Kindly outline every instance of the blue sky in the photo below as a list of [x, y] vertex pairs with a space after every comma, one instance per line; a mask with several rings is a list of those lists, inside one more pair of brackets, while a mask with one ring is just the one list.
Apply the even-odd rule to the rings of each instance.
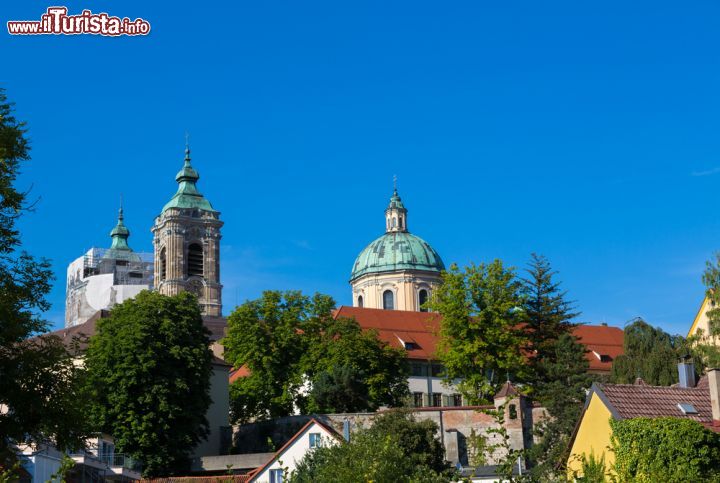
[[[175, 188], [174, 177], [182, 162], [185, 130], [189, 132], [201, 190], [223, 214], [222, 271], [225, 311], [268, 288], [326, 292], [343, 304], [351, 303], [348, 276], [356, 254], [383, 231], [383, 213], [396, 173], [412, 231], [433, 244], [447, 264], [500, 259], [521, 267], [533, 251], [548, 255], [582, 314], [581, 321], [621, 326], [637, 315], [672, 332], [685, 334], [704, 294], [700, 278], [705, 261], [720, 247], [720, 136], [719, 5], [715, 2], [479, 2], [149, 2], [65, 1], [72, 14], [84, 8], [151, 21], [152, 31], [148, 37], [116, 38], [81, 36], [0, 37], [3, 65], [0, 82], [29, 126], [33, 158], [17, 183], [40, 198], [37, 209], [22, 222], [25, 248], [53, 260], [58, 275], [48, 316], [57, 327], [62, 324], [65, 266], [91, 246], [107, 246], [122, 192], [133, 249], [151, 251], [150, 225]], [[38, 19], [50, 4], [27, 0], [3, 5], [2, 20]]]

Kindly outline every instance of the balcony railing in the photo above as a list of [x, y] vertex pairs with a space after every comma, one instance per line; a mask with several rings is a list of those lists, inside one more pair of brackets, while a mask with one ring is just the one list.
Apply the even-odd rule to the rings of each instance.
[[142, 471], [142, 463], [128, 455], [121, 453], [97, 454], [88, 450], [87, 452], [75, 453], [67, 453], [72, 457], [78, 457], [89, 458], [100, 462], [111, 468], [122, 468], [141, 473]]
[[142, 471], [142, 463], [128, 455], [121, 453], [113, 453], [111, 454], [100, 454], [99, 459], [112, 468], [123, 468], [138, 472]]

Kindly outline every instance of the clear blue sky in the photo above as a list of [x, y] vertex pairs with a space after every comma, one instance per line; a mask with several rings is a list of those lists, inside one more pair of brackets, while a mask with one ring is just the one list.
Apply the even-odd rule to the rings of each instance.
[[700, 278], [705, 261], [720, 247], [720, 88], [720, 6], [714, 1], [683, 2], [474, 2], [248, 2], [65, 1], [72, 14], [84, 8], [151, 21], [149, 37], [107, 38], [88, 36], [12, 37], [3, 29], [6, 20], [38, 19], [49, 3], [30, 1], [3, 3], [0, 82], [29, 126], [33, 158], [18, 183], [42, 199], [21, 225], [27, 250], [52, 259], [58, 275], [48, 316], [57, 327], [62, 324], [65, 266], [91, 246], [108, 246], [121, 191], [134, 250], [151, 251], [150, 225], [176, 188], [173, 177], [181, 165], [185, 131], [190, 131], [194, 164], [201, 174], [200, 189], [223, 214], [222, 271], [225, 310], [270, 288], [327, 292], [343, 305], [351, 302], [347, 279], [356, 254], [383, 231], [383, 213], [397, 173], [400, 192], [409, 209], [409, 228], [437, 248], [447, 264], [500, 259], [522, 267], [532, 250], [548, 255], [583, 314], [582, 321], [620, 326], [637, 315], [672, 332], [685, 334], [704, 294]]

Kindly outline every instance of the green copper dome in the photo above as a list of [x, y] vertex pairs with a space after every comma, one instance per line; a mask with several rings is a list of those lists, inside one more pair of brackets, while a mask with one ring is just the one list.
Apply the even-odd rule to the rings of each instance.
[[351, 281], [365, 274], [404, 270], [414, 270], [440, 272], [445, 269], [444, 263], [437, 252], [424, 240], [410, 233], [397, 231], [386, 233], [368, 245], [356, 259], [351, 276]]
[[110, 233], [112, 240], [111, 248], [107, 250], [103, 256], [106, 259], [111, 259], [135, 261], [140, 261], [140, 257], [132, 251], [128, 244], [128, 239], [130, 235], [130, 231], [124, 224], [124, 217], [122, 207], [120, 207], [118, 215], [118, 220], [116, 225]]
[[190, 149], [186, 146], [184, 166], [177, 174], [175, 179], [178, 183], [178, 189], [175, 195], [171, 199], [163, 208], [162, 213], [170, 208], [191, 209], [197, 209], [214, 212], [215, 211], [208, 200], [197, 190], [196, 183], [200, 176], [190, 163]]

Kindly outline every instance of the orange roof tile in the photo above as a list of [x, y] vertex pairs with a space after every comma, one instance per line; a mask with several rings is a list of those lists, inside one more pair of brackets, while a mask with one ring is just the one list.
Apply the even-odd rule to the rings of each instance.
[[[425, 360], [436, 359], [435, 355], [441, 318], [439, 314], [422, 312], [374, 309], [342, 306], [335, 313], [335, 318], [345, 317], [354, 318], [363, 329], [373, 329], [377, 331], [379, 338], [394, 347], [405, 348], [409, 359], [420, 359]], [[411, 343], [403, 347], [403, 343]]]
[[575, 328], [573, 333], [578, 339], [589, 351], [586, 355], [590, 367], [590, 371], [595, 372], [610, 372], [614, 359], [618, 356], [624, 354], [624, 333], [622, 329], [616, 327], [604, 326], [580, 325]]

